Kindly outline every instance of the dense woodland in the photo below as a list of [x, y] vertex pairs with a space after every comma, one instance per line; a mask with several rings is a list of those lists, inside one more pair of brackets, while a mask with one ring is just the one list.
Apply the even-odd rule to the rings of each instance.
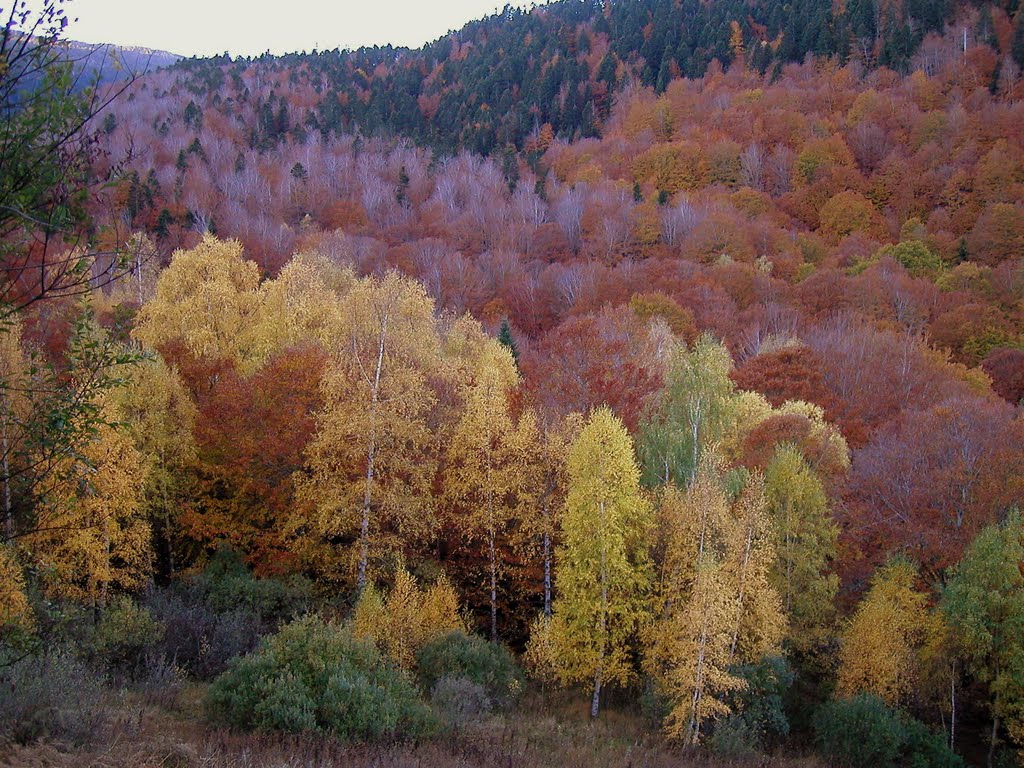
[[[4, 281], [0, 346], [3, 542], [0, 552], [0, 681], [11, 690], [0, 739], [85, 738], [32, 681], [56, 691], [122, 689], [147, 697], [201, 683], [210, 727], [323, 734], [358, 743], [472, 734], [487, 718], [585, 697], [590, 717], [636, 716], [652, 743], [648, 766], [681, 749], [743, 760], [759, 753], [853, 765], [1013, 764], [1024, 741], [1024, 18], [1016, 2], [558, 1], [529, 11], [505, 10], [415, 51], [381, 48], [241, 59], [196, 59], [81, 93], [50, 58], [64, 107], [1, 88], [9, 135], [37, 136], [0, 150], [0, 224]], [[73, 126], [80, 143], [52, 148], [32, 126]], [[465, 753], [463, 765], [498, 761], [498, 753]], [[71, 696], [85, 725], [96, 707]]]

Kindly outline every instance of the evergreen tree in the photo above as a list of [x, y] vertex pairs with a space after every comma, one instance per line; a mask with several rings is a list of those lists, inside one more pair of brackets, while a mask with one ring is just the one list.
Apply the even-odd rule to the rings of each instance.
[[512, 334], [510, 325], [506, 317], [502, 322], [497, 339], [499, 343], [505, 347], [510, 352], [517, 367], [519, 363], [519, 355], [517, 346], [514, 338]]

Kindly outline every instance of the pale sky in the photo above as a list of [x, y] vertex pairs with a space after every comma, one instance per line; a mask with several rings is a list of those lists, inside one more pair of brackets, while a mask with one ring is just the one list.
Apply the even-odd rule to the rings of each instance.
[[[257, 55], [268, 50], [279, 53], [390, 44], [418, 47], [468, 22], [496, 12], [504, 6], [504, 0], [316, 0], [286, 0], [276, 3], [253, 0], [74, 0], [64, 5], [71, 22], [64, 37], [90, 43], [109, 43], [153, 48], [183, 55], [215, 55], [227, 51], [234, 55]], [[528, 7], [531, 3], [510, 0], [510, 5]]]

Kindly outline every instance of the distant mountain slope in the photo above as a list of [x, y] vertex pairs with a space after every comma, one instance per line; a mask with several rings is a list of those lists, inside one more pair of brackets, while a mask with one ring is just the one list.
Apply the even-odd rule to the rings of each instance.
[[65, 45], [66, 55], [90, 76], [99, 73], [101, 83], [108, 83], [133, 74], [137, 75], [175, 64], [183, 57], [169, 52], [134, 46], [119, 46], [111, 44], [94, 44], [75, 41], [68, 41]]
[[[192, 74], [190, 86], [198, 95], [219, 89], [228, 73], [242, 94], [240, 75], [252, 66], [268, 77], [286, 72], [288, 89], [307, 84], [317, 94], [317, 116], [303, 127], [329, 134], [359, 129], [365, 134], [397, 133], [446, 151], [463, 147], [486, 154], [508, 147], [522, 150], [530, 133], [547, 124], [557, 137], [576, 138], [597, 135], [610, 109], [612, 93], [630, 83], [654, 86], [660, 93], [674, 76], [701, 76], [714, 59], [726, 67], [739, 56], [762, 73], [810, 54], [860, 59], [867, 67], [884, 66], [905, 72], [926, 38], [968, 18], [967, 44], [1000, 48], [1015, 36], [1020, 62], [1024, 66], [1024, 34], [1016, 0], [798, 0], [558, 0], [528, 11], [506, 7], [502, 13], [474, 22], [418, 50], [384, 47], [232, 60], [223, 58], [182, 60], [178, 65]], [[279, 127], [274, 113], [257, 141], [273, 145]]]

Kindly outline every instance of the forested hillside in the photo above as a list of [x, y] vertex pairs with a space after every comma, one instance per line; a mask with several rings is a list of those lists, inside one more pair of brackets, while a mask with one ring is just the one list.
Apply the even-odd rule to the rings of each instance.
[[[485, 154], [522, 150], [528, 137], [546, 123], [558, 138], [570, 140], [600, 135], [618, 91], [631, 85], [663, 92], [674, 78], [700, 78], [714, 61], [727, 68], [738, 60], [759, 74], [777, 77], [787, 63], [802, 62], [808, 55], [860, 62], [865, 68], [887, 67], [903, 74], [921, 67], [930, 73], [949, 63], [964, 46], [1010, 52], [1017, 67], [1024, 66], [1024, 30], [1012, 22], [1018, 0], [959, 2], [952, 0], [796, 0], [792, 2], [753, 0], [635, 0], [607, 3], [596, 0], [559, 0], [528, 11], [507, 6], [503, 13], [477, 21], [418, 50], [383, 48], [323, 51], [251, 60], [185, 60], [179, 65], [185, 86], [199, 96], [255, 96], [259, 119], [250, 125], [252, 143], [267, 149], [290, 133], [319, 132], [326, 136], [360, 131], [365, 135], [399, 136], [448, 152], [463, 149]], [[301, 89], [305, 94], [300, 115], [282, 116], [279, 103], [242, 76], [245, 72], [278, 83], [278, 96]], [[936, 46], [935, 41], [946, 31], [956, 38], [957, 46]], [[993, 86], [999, 71], [990, 71]]]
[[[103, 690], [116, 689], [160, 713], [203, 696], [206, 729], [304, 733], [293, 749], [321, 756], [321, 739], [418, 745], [386, 759], [473, 765], [666, 764], [713, 759], [863, 765], [1011, 764], [1024, 744], [1024, 21], [1016, 3], [625, 0], [605, 4], [567, 0], [477, 21], [419, 50], [380, 49], [181, 62], [139, 78], [95, 115], [68, 89], [47, 119], [82, 141], [53, 151], [30, 110], [4, 112], [25, 143], [0, 153], [4, 285], [0, 344], [3, 535], [0, 562], [0, 682], [12, 689], [0, 737], [28, 745], [41, 736], [88, 743], [52, 690], [96, 691], [71, 700], [84, 720], [104, 721]], [[205, 729], [187, 748], [228, 766], [232, 750], [274, 754], [280, 745]], [[560, 729], [584, 709], [607, 723], [600, 740]], [[379, 765], [379, 752], [331, 757]]]

